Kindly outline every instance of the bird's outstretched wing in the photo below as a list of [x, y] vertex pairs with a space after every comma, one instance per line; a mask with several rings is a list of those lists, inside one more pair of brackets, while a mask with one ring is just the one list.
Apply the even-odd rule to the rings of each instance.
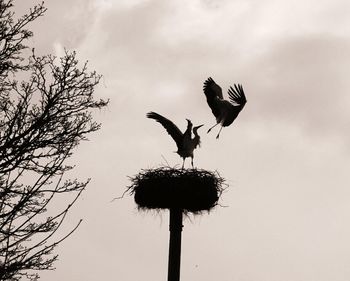
[[206, 97], [212, 99], [210, 98], [218, 97], [223, 100], [223, 96], [221, 87], [217, 84], [215, 82], [210, 76], [204, 83], [204, 85], [203, 89], [206, 96]]
[[182, 133], [180, 130], [173, 122], [159, 114], [154, 112], [150, 112], [145, 115], [149, 118], [153, 119], [160, 123], [167, 131], [174, 140], [179, 148], [182, 144]]
[[234, 84], [234, 87], [235, 88], [231, 87], [230, 88], [228, 91], [229, 98], [234, 105], [239, 106], [242, 108], [243, 108], [247, 101], [246, 98], [242, 85], [238, 84]]
[[203, 90], [207, 100], [207, 102], [212, 111], [212, 112], [216, 117], [220, 114], [220, 110], [218, 104], [218, 98], [223, 100], [222, 90], [220, 86], [216, 84], [214, 80], [210, 77], [204, 82]]

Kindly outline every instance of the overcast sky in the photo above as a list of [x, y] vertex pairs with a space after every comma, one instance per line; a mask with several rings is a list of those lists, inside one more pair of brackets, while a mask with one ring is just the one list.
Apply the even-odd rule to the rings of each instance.
[[[62, 49], [76, 50], [81, 61], [89, 60], [89, 66], [105, 76], [96, 91], [96, 98], [110, 98], [110, 105], [95, 116], [104, 127], [78, 148], [73, 159], [77, 165], [72, 175], [82, 179], [92, 177], [92, 181], [67, 220], [67, 230], [83, 217], [82, 226], [56, 250], [60, 256], [55, 271], [42, 274], [44, 280], [118, 280], [123, 281], [166, 280], [168, 251], [168, 213], [155, 214], [138, 212], [131, 196], [109, 203], [113, 198], [122, 194], [130, 182], [128, 178], [144, 168], [156, 167], [167, 162], [172, 166], [181, 165], [181, 159], [175, 154], [176, 144], [159, 124], [145, 117], [148, 111], [155, 111], [174, 121], [183, 131], [186, 126], [185, 118], [190, 118], [194, 124], [206, 124], [201, 131], [202, 145], [195, 153], [195, 165], [199, 168], [218, 171], [230, 186], [220, 200], [225, 208], [218, 207], [211, 214], [187, 219], [184, 224], [182, 252], [181, 281], [224, 281], [350, 281], [350, 252], [349, 125], [350, 87], [349, 76], [350, 54], [350, 2], [346, 0], [273, 0], [249, 1], [181, 0], [174, 1], [154, 0], [46, 0], [47, 14], [31, 25], [35, 35], [30, 41], [39, 54], [62, 54]], [[248, 102], [234, 124], [223, 130], [219, 140], [215, 140], [216, 130], [206, 135], [206, 130], [215, 123], [202, 91], [203, 83], [210, 76], [222, 87], [225, 95], [230, 84], [241, 83], [245, 90]], [[23, 13], [34, 1], [17, 1], [17, 13]]]

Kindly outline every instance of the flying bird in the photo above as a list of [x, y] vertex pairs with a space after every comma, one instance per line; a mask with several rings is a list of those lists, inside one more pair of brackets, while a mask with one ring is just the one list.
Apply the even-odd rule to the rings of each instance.
[[[201, 125], [193, 127], [192, 122], [187, 118], [187, 129], [183, 134], [180, 130], [173, 122], [159, 114], [154, 112], [149, 112], [146, 116], [157, 121], [165, 128], [169, 135], [173, 138], [176, 143], [178, 151], [176, 151], [183, 160], [182, 168], [184, 168], [185, 159], [189, 157], [191, 158], [191, 164], [193, 169], [193, 159], [194, 157], [193, 152], [200, 144], [200, 137], [198, 134], [198, 129], [204, 125]], [[192, 132], [193, 130], [194, 138], [192, 138]]]
[[240, 112], [243, 108], [247, 101], [245, 95], [242, 85], [238, 84], [234, 84], [234, 88], [230, 87], [228, 91], [229, 100], [224, 100], [221, 87], [210, 77], [204, 82], [203, 90], [207, 100], [207, 102], [213, 113], [216, 118], [216, 124], [210, 128], [207, 132], [208, 133], [216, 126], [221, 123], [221, 127], [216, 137], [218, 140], [222, 127], [226, 127], [233, 123], [233, 122], [237, 117]]

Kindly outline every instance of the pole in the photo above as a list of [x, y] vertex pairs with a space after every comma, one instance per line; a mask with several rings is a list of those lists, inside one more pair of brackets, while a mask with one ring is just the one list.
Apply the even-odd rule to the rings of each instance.
[[181, 246], [181, 234], [183, 225], [182, 224], [182, 218], [183, 214], [181, 209], [170, 208], [170, 218], [169, 229], [170, 233], [169, 248], [168, 272], [168, 281], [180, 281], [180, 268]]

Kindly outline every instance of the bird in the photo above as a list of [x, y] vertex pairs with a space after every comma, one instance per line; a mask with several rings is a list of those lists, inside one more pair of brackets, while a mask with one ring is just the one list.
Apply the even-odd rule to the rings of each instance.
[[241, 84], [234, 84], [234, 88], [230, 86], [228, 92], [229, 100], [224, 100], [221, 87], [210, 77], [204, 82], [203, 90], [206, 97], [207, 102], [213, 113], [216, 118], [216, 124], [210, 128], [207, 132], [208, 133], [216, 126], [221, 123], [221, 127], [216, 137], [218, 140], [222, 128], [231, 125], [245, 105], [247, 101], [243, 88]]
[[[173, 122], [161, 115], [157, 113], [153, 112], [149, 112], [146, 116], [157, 121], [165, 128], [169, 135], [173, 138], [176, 143], [178, 150], [175, 152], [183, 159], [182, 170], [184, 167], [185, 159], [189, 157], [191, 158], [191, 164], [194, 169], [193, 161], [194, 157], [193, 151], [200, 145], [200, 137], [197, 130], [205, 124], [193, 127], [192, 122], [188, 119], [186, 119], [187, 123], [187, 129], [183, 134], [181, 131]], [[192, 138], [192, 131], [194, 135], [194, 138]]]

